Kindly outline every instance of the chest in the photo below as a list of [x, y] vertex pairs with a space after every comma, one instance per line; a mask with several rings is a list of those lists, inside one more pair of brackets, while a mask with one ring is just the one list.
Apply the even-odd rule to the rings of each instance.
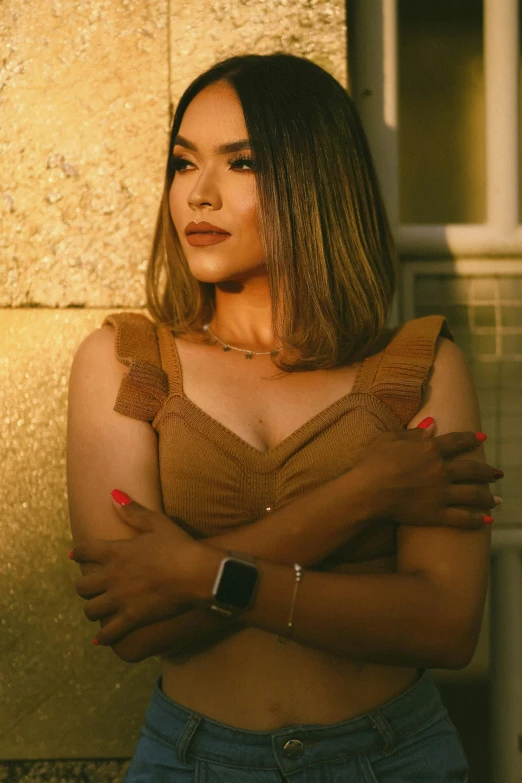
[[207, 414], [254, 448], [263, 453], [275, 448], [315, 416], [352, 391], [360, 364], [335, 369], [281, 374], [269, 358], [260, 355], [246, 361], [244, 355], [220, 351], [213, 346], [195, 345], [177, 337], [176, 342], [181, 368], [184, 395]]

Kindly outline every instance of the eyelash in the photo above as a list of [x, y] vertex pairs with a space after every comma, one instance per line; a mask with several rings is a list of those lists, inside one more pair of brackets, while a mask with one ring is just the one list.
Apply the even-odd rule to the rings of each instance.
[[[194, 165], [189, 161], [179, 156], [173, 155], [172, 158], [174, 162], [174, 170], [180, 173], [184, 172], [188, 169], [184, 168], [180, 168], [183, 164]], [[246, 163], [250, 165], [252, 172], [254, 169], [254, 162], [252, 158], [242, 157], [238, 157], [240, 158], [231, 159], [227, 161], [229, 165], [233, 165], [236, 163]], [[242, 174], [241, 170], [239, 170]]]

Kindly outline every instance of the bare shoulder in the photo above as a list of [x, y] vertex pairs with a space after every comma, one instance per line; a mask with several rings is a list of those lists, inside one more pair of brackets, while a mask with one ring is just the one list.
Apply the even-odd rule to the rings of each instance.
[[146, 507], [163, 512], [159, 475], [157, 436], [150, 422], [136, 419], [113, 410], [122, 378], [129, 368], [117, 360], [115, 350], [115, 329], [109, 324], [88, 334], [79, 345], [74, 355], [69, 375], [67, 422], [67, 485], [70, 521], [74, 543], [90, 537], [109, 539], [129, 537], [132, 532], [114, 515], [110, 493], [115, 487], [121, 489]]
[[116, 358], [115, 349], [115, 335], [111, 335], [111, 330], [104, 327], [90, 332], [80, 343], [75, 350], [70, 367], [68, 393], [69, 391], [69, 404], [78, 396], [83, 394], [81, 390], [98, 382], [97, 396], [108, 387], [108, 378], [114, 376], [113, 383], [119, 383], [125, 372], [125, 368], [121, 367], [120, 378], [115, 378], [119, 363]]
[[443, 336], [439, 336], [436, 340], [434, 366], [438, 368], [439, 372], [451, 370], [455, 370], [469, 373], [469, 369], [467, 360], [463, 351], [454, 341]]
[[429, 415], [440, 418], [436, 434], [442, 434], [446, 420], [449, 428], [464, 430], [480, 428], [480, 416], [479, 405], [472, 373], [464, 352], [456, 343], [445, 337], [439, 336], [436, 343], [434, 361], [427, 381], [423, 389], [421, 408], [409, 424], [408, 428], [416, 427], [423, 418]]
[[128, 368], [117, 359], [116, 350], [116, 329], [110, 324], [105, 324], [89, 333], [82, 341], [79, 345], [74, 356], [73, 362], [77, 364], [80, 362], [84, 365], [93, 364], [98, 367], [103, 365], [105, 372], [118, 372], [120, 376], [125, 374]]

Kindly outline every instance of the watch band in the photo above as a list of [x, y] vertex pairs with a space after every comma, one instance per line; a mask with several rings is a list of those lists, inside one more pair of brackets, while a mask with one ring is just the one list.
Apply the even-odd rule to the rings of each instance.
[[244, 560], [249, 562], [253, 564], [257, 563], [257, 557], [241, 552], [237, 552], [230, 550], [224, 550], [227, 554], [236, 558], [240, 560]]

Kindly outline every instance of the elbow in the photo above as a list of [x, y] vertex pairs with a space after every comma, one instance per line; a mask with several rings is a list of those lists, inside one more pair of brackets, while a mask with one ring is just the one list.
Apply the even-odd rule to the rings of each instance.
[[469, 655], [470, 654], [462, 655], [459, 650], [459, 654], [454, 653], [451, 659], [445, 666], [439, 668], [444, 668], [454, 670], [461, 670], [467, 667], [470, 663], [473, 657], [473, 654]]
[[464, 636], [462, 633], [462, 628], [459, 633], [453, 632], [450, 637], [443, 655], [440, 656], [445, 662], [443, 666], [437, 667], [455, 670], [461, 670], [467, 667], [471, 662], [474, 656], [478, 641], [477, 637], [470, 641], [470, 635]]
[[448, 657], [447, 652], [444, 658], [444, 662], [433, 668], [437, 668], [453, 670], [460, 670], [465, 668], [470, 663], [471, 657], [467, 656], [463, 656], [458, 650], [458, 652], [453, 650], [451, 656]]
[[478, 642], [478, 638], [477, 640], [470, 644], [468, 639], [465, 645], [464, 643], [456, 656], [456, 659], [454, 668], [458, 670], [466, 668], [471, 662], [474, 656]]

